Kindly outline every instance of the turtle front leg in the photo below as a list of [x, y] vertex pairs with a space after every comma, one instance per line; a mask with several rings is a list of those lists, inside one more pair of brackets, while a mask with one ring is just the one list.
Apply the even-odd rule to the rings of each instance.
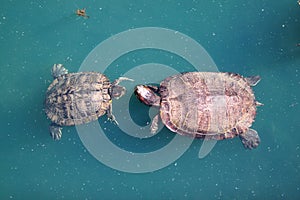
[[159, 115], [158, 113], [152, 120], [151, 127], [150, 125], [150, 130], [152, 134], [156, 134], [158, 129]]
[[52, 123], [49, 128], [51, 137], [55, 140], [60, 140], [62, 136], [62, 127], [56, 124]]
[[107, 114], [108, 118], [112, 123], [113, 121], [116, 125], [120, 125], [119, 124], [115, 118], [115, 117], [112, 113], [112, 103], [109, 107], [108, 111], [107, 109]]

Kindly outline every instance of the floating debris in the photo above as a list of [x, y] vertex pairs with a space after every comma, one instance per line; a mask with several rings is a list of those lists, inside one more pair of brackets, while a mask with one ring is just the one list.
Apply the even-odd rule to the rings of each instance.
[[76, 15], [81, 16], [85, 18], [89, 18], [88, 14], [87, 16], [86, 13], [86, 8], [82, 8], [84, 9], [77, 9], [76, 14]]

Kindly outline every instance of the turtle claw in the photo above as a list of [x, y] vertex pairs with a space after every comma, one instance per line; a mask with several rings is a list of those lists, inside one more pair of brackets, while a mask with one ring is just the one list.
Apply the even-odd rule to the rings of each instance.
[[49, 128], [51, 137], [55, 140], [60, 140], [62, 136], [62, 130], [61, 132], [62, 128], [61, 127], [55, 124], [51, 124]]
[[113, 123], [115, 123], [118, 127], [119, 125], [119, 124], [115, 118], [115, 116], [111, 114], [109, 115], [108, 116], [108, 120]]
[[107, 109], [107, 114], [108, 120], [114, 123], [118, 126], [119, 124], [115, 118], [115, 117], [112, 113], [112, 106], [111, 104], [108, 110]]

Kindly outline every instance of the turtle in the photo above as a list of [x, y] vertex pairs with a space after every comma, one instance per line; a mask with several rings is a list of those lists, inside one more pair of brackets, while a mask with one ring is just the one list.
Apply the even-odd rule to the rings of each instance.
[[124, 95], [126, 91], [125, 87], [118, 85], [121, 81], [127, 80], [132, 81], [134, 80], [124, 77], [120, 77], [111, 83], [108, 78], [104, 74], [97, 72], [86, 72], [68, 73], [68, 70], [61, 64], [54, 64], [52, 68], [52, 75], [54, 79], [46, 91], [45, 106], [45, 112], [47, 116], [52, 122], [49, 128], [50, 134], [54, 140], [59, 140], [62, 136], [62, 126], [69, 126], [78, 125], [97, 120], [101, 116], [107, 114], [109, 120], [118, 124], [112, 112], [112, 99], [114, 98], [118, 99]]
[[158, 122], [161, 120], [166, 127], [173, 132], [183, 135], [188, 135], [197, 138], [202, 138], [206, 140], [216, 140], [230, 139], [239, 136], [245, 148], [250, 149], [256, 148], [260, 142], [260, 138], [256, 130], [250, 128], [256, 115], [256, 107], [262, 104], [255, 100], [254, 92], [251, 87], [256, 85], [261, 79], [260, 76], [243, 77], [243, 76], [235, 73], [223, 72], [186, 72], [168, 77], [161, 82], [159, 86], [151, 85], [136, 85], [134, 92], [139, 100], [146, 105], [158, 107], [160, 111], [152, 120], [150, 128], [153, 135], [158, 131]]

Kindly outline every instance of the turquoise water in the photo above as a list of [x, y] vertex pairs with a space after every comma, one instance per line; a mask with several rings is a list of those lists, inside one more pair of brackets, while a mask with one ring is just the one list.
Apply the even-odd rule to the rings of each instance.
[[[0, 199], [198, 199], [296, 199], [300, 197], [300, 146], [299, 93], [300, 47], [295, 46], [300, 40], [300, 7], [296, 1], [273, 1], [269, 0], [241, 1], [164, 1], [106, 1], [24, 1], [2, 0], [0, 10], [0, 71], [1, 77], [0, 120], [1, 124], [0, 147]], [[253, 151], [243, 149], [239, 138], [218, 142], [210, 154], [203, 159], [198, 159], [198, 153], [202, 140], [195, 140], [189, 148], [180, 158], [164, 168], [148, 173], [127, 173], [113, 169], [103, 164], [93, 157], [82, 143], [74, 126], [62, 129], [64, 133], [61, 141], [54, 141], [50, 138], [48, 130], [49, 122], [43, 111], [43, 103], [46, 89], [52, 80], [50, 69], [54, 63], [62, 63], [72, 72], [76, 72], [88, 54], [101, 42], [114, 35], [127, 30], [142, 27], [160, 27], [175, 30], [187, 35], [202, 45], [214, 60], [219, 70], [239, 73], [247, 76], [259, 74], [263, 79], [254, 89], [257, 99], [265, 105], [258, 108], [256, 120], [252, 127], [260, 133], [261, 145]], [[105, 70], [105, 74], [112, 80], [120, 76], [135, 66], [151, 62], [161, 63], [181, 71], [193, 70], [192, 66], [172, 53], [159, 50], [147, 49], [129, 53], [116, 60]], [[128, 136], [113, 124], [106, 123], [105, 117], [98, 120], [105, 127], [110, 140], [120, 147], [135, 152], [149, 151], [160, 148], [173, 138], [173, 134], [166, 129], [153, 138], [141, 140]], [[147, 110], [133, 98], [128, 107], [137, 124], [145, 125], [149, 120], [144, 114]], [[89, 19], [78, 18], [74, 13], [77, 8], [86, 8]], [[139, 76], [150, 76], [141, 71]], [[154, 75], [160, 72], [153, 71]]]

